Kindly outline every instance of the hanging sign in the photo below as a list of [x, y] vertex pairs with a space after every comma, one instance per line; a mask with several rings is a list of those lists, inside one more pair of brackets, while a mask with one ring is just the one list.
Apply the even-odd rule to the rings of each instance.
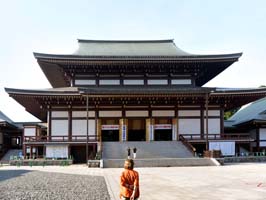
[[155, 130], [160, 130], [158, 129], [162, 130], [167, 129], [172, 129], [172, 124], [155, 124], [154, 127]]
[[103, 130], [119, 130], [119, 125], [102, 125], [101, 128]]

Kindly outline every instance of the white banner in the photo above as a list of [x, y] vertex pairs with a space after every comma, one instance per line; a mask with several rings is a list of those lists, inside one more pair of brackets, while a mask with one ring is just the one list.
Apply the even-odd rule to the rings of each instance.
[[235, 142], [233, 141], [229, 141], [231, 142], [209, 142], [209, 150], [221, 150], [223, 156], [235, 155]]

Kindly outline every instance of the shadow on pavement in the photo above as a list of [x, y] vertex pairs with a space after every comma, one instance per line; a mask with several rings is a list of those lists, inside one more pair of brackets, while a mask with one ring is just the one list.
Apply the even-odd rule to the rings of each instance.
[[14, 178], [30, 172], [32, 171], [30, 170], [0, 170], [0, 182], [5, 180]]

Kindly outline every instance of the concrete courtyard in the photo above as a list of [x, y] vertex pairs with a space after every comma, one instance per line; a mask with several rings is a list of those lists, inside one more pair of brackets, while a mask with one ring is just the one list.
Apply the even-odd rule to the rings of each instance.
[[[180, 167], [158, 168], [135, 168], [140, 174], [141, 200], [173, 199], [188, 200], [192, 199], [205, 200], [266, 200], [266, 163], [249, 163], [247, 164], [239, 164], [214, 167]], [[42, 190], [46, 187], [46, 191], [49, 195], [49, 186], [40, 185], [39, 182], [45, 182], [42, 184], [52, 184], [52, 194], [58, 193], [56, 197], [63, 199], [109, 199], [106, 195], [107, 189], [111, 199], [117, 200], [119, 192], [119, 178], [122, 168], [110, 168], [106, 169], [88, 168], [84, 165], [73, 165], [68, 167], [54, 166], [44, 166], [24, 167], [6, 166], [0, 167], [0, 199], [24, 199], [13, 195], [17, 194], [18, 190], [22, 193], [37, 193], [33, 190]], [[31, 180], [29, 185], [26, 190], [22, 190], [18, 182], [26, 181], [25, 184], [27, 184], [27, 180]], [[49, 199], [45, 193], [38, 199]], [[5, 179], [7, 173], [14, 174], [10, 177]], [[75, 192], [70, 188], [74, 187], [81, 192]], [[64, 189], [61, 184], [70, 189]], [[93, 184], [93, 187], [91, 187], [85, 184]], [[81, 198], [80, 194], [84, 194], [84, 198]], [[37, 199], [36, 197], [32, 196], [32, 199]], [[23, 170], [23, 174], [18, 172]], [[76, 176], [69, 177], [71, 174]], [[51, 177], [57, 177], [55, 180]], [[95, 191], [96, 188], [99, 192]]]

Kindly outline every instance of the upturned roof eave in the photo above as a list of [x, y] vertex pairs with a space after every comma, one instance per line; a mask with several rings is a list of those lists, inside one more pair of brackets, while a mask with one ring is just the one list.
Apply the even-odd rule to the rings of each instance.
[[106, 55], [92, 56], [83, 55], [65, 54], [49, 54], [33, 52], [34, 56], [37, 59], [46, 59], [67, 60], [117, 60], [177, 60], [175, 61], [182, 60], [192, 60], [196, 61], [209, 60], [219, 60], [230, 59], [237, 60], [241, 57], [243, 53], [242, 52], [238, 53], [226, 54], [222, 54], [202, 55], [195, 55], [193, 54], [185, 56], [164, 56], [166, 55], [158, 56], [151, 56], [147, 55], [143, 56], [110, 56]]

